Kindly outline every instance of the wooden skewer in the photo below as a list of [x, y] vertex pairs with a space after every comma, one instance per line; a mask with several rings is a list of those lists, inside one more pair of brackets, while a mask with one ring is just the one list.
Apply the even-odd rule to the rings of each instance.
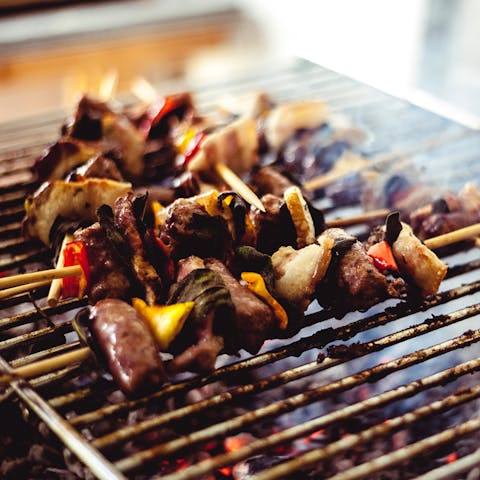
[[[49, 358], [31, 363], [14, 369], [13, 373], [15, 376], [19, 376], [23, 378], [29, 378], [39, 376], [72, 364], [83, 361], [90, 357], [92, 353], [89, 347], [83, 347], [72, 351]], [[12, 375], [4, 375], [0, 377], [0, 385], [8, 382], [12, 379]]]
[[472, 239], [480, 235], [480, 223], [478, 223], [442, 235], [425, 240], [424, 243], [427, 247], [433, 250], [447, 246], [451, 244], [459, 242], [465, 240]]
[[5, 277], [0, 279], [0, 290], [7, 289], [11, 287], [19, 286], [44, 281], [50, 281], [54, 279], [81, 275], [82, 271], [80, 265], [75, 265], [56, 269], [50, 269], [31, 273], [21, 274]]
[[51, 282], [48, 280], [43, 280], [45, 281], [40, 281], [17, 286], [0, 290], [0, 300], [4, 300], [4, 299], [30, 291], [47, 285]]
[[104, 101], [108, 101], [113, 98], [118, 82], [118, 74], [117, 70], [111, 70], [105, 75], [104, 75], [100, 82], [98, 95], [100, 99]]
[[359, 215], [350, 217], [342, 219], [337, 219], [327, 222], [327, 227], [340, 227], [358, 224], [363, 223], [368, 221], [386, 217], [390, 213], [390, 209], [381, 209], [377, 210], [373, 210]]
[[131, 90], [134, 95], [143, 102], [148, 104], [152, 103], [158, 99], [158, 94], [152, 84], [143, 77], [139, 77], [134, 80], [131, 86]]
[[231, 188], [247, 202], [253, 205], [261, 211], [264, 212], [266, 211], [264, 206], [259, 198], [230, 168], [225, 165], [221, 163], [217, 163], [214, 167], [215, 170], [225, 182]]
[[[62, 286], [62, 279], [54, 279], [51, 284], [51, 286], [47, 298], [47, 302], [50, 307], [56, 306], [60, 297]], [[70, 234], [66, 234], [62, 242], [57, 262], [55, 269], [58, 270], [64, 267], [64, 253], [66, 244], [73, 240], [73, 236]]]
[[[93, 355], [89, 347], [83, 347], [82, 348], [20, 367], [14, 370], [14, 375], [28, 378], [41, 375], [61, 368], [70, 364], [83, 361]], [[480, 222], [471, 226], [429, 239], [424, 242], [428, 248], [433, 249], [444, 247], [453, 243], [476, 237], [480, 234]], [[0, 376], [0, 384], [7, 383], [13, 378], [9, 375]], [[32, 288], [31, 284], [21, 286]], [[73, 267], [66, 267], [62, 270], [70, 269]], [[18, 275], [14, 277], [22, 277], [22, 275]], [[44, 272], [35, 272], [39, 274]], [[38, 282], [43, 284], [47, 282]]]

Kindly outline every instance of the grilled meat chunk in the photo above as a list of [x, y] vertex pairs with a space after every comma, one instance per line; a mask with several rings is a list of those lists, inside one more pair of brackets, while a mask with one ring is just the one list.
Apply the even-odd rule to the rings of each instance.
[[295, 305], [303, 311], [307, 308], [310, 303], [319, 283], [325, 275], [330, 264], [332, 253], [332, 249], [334, 242], [331, 238], [325, 236], [319, 238], [319, 242], [314, 244], [309, 245], [299, 250], [290, 247], [282, 247], [272, 255], [272, 263], [275, 275], [275, 289], [281, 297]]
[[38, 180], [42, 182], [46, 180], [58, 180], [63, 178], [69, 171], [91, 159], [98, 157], [99, 153], [95, 148], [73, 138], [62, 138], [55, 143], [47, 148], [39, 158], [35, 162], [33, 168], [37, 175]]
[[281, 174], [278, 170], [271, 166], [265, 166], [256, 171], [251, 177], [249, 182], [254, 188], [257, 194], [260, 196], [271, 194], [278, 197], [283, 197], [284, 191], [288, 188], [295, 185], [292, 181], [285, 176]]
[[419, 208], [410, 214], [410, 223], [416, 235], [422, 240], [443, 234], [471, 225], [480, 221], [480, 192], [473, 183], [467, 183], [463, 189], [456, 195], [450, 193], [430, 204]]
[[295, 245], [296, 239], [296, 231], [288, 210], [284, 204], [283, 200], [271, 194], [266, 194], [261, 199], [266, 211], [265, 213], [252, 206], [249, 212], [249, 217], [256, 235], [256, 247], [259, 251], [271, 255], [282, 246]]
[[243, 117], [225, 126], [220, 128], [207, 136], [201, 145], [198, 152], [188, 164], [188, 170], [193, 171], [201, 171], [210, 170], [215, 164], [220, 163], [226, 164], [231, 170], [240, 175], [249, 172], [252, 167], [258, 163], [258, 140], [255, 120], [247, 117]]
[[228, 269], [219, 261], [213, 258], [209, 258], [204, 261], [206, 267], [218, 274], [222, 279], [230, 294], [235, 311], [232, 320], [233, 324], [232, 333], [235, 337], [234, 343], [237, 342], [237, 348], [243, 348], [253, 354], [257, 353], [266, 339], [270, 338], [275, 331], [278, 323], [271, 309], [257, 297], [246, 287], [242, 285], [233, 277]]
[[120, 300], [108, 298], [100, 301], [91, 309], [89, 320], [95, 338], [108, 364], [109, 370], [121, 390], [128, 395], [134, 394], [157, 387], [166, 379], [161, 358], [159, 354], [155, 340], [148, 326], [132, 306]]
[[232, 239], [226, 221], [220, 216], [211, 216], [206, 212], [205, 208], [192, 199], [180, 198], [170, 205], [160, 235], [163, 242], [170, 248], [172, 259], [177, 260], [191, 255], [195, 255], [203, 258], [208, 257], [215, 257], [225, 261], [232, 253]]
[[162, 280], [153, 266], [148, 259], [142, 236], [139, 230], [138, 220], [134, 210], [134, 198], [132, 192], [125, 196], [120, 197], [115, 201], [114, 208], [114, 220], [116, 228], [123, 233], [126, 240], [130, 248], [130, 261], [132, 269], [139, 282], [145, 290], [145, 299], [148, 304], [154, 304], [160, 297], [162, 293]]
[[392, 245], [392, 251], [400, 271], [404, 276], [419, 288], [422, 296], [425, 297], [436, 293], [449, 268], [442, 261], [415, 236], [411, 228], [406, 224], [402, 222], [402, 228], [396, 240]]
[[349, 235], [344, 230], [337, 228], [331, 228], [326, 230], [320, 235], [319, 240], [326, 237], [334, 240], [337, 246], [342, 242], [346, 246], [332, 264], [331, 268], [327, 274], [325, 280], [317, 290], [319, 303], [326, 307], [331, 306], [339, 319], [349, 311], [354, 310], [364, 311], [376, 304], [390, 297], [398, 298], [403, 293], [404, 283], [401, 279], [389, 279], [377, 270], [371, 257], [367, 253], [362, 243]]
[[108, 241], [105, 232], [97, 222], [87, 228], [74, 232], [74, 240], [83, 242], [86, 248], [90, 270], [90, 280], [87, 293], [90, 303], [94, 304], [99, 301], [108, 297], [111, 298], [128, 299], [132, 296], [131, 291], [132, 286], [128, 275], [128, 271], [123, 262]]
[[23, 233], [28, 236], [38, 238], [48, 246], [50, 230], [55, 220], [59, 217], [84, 220], [93, 223], [96, 219], [95, 211], [103, 204], [112, 205], [118, 196], [125, 195], [131, 188], [131, 184], [104, 179], [89, 178], [79, 182], [67, 182], [59, 180], [44, 182], [34, 194], [25, 201], [26, 216], [22, 223]]

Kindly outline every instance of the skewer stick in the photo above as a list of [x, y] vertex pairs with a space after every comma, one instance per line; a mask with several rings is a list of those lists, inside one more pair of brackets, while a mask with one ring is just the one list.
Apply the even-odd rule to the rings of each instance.
[[[60, 297], [62, 286], [62, 279], [54, 279], [51, 284], [51, 286], [47, 298], [47, 302], [50, 307], [56, 306]], [[58, 270], [64, 267], [64, 253], [66, 244], [73, 240], [73, 236], [67, 233], [64, 238], [62, 242], [57, 262], [55, 269]]]
[[37, 288], [48, 285], [50, 283], [47, 279], [46, 281], [42, 281], [30, 283], [0, 290], [0, 301], [22, 293], [28, 292]]
[[49, 358], [31, 363], [14, 369], [13, 374], [0, 376], [0, 385], [9, 382], [13, 376], [19, 376], [23, 378], [29, 378], [42, 375], [72, 364], [75, 363], [84, 361], [92, 355], [91, 349], [88, 347], [83, 347], [78, 349]]
[[266, 211], [264, 206], [259, 198], [230, 168], [225, 165], [221, 163], [217, 163], [214, 167], [215, 170], [218, 174], [225, 182], [233, 190], [247, 202], [253, 205], [261, 211], [264, 212]]
[[344, 170], [334, 173], [321, 175], [313, 178], [307, 181], [303, 185], [303, 190], [310, 191], [326, 187], [328, 185], [347, 176], [361, 171], [371, 167], [371, 165], [355, 168], [348, 170]]
[[327, 222], [327, 227], [340, 227], [358, 224], [363, 223], [368, 221], [386, 217], [390, 213], [390, 209], [380, 209], [374, 210], [359, 215], [341, 219], [337, 219]]
[[82, 272], [82, 269], [80, 265], [75, 265], [56, 269], [51, 269], [29, 273], [16, 275], [5, 277], [0, 279], [0, 290], [7, 289], [11, 287], [22, 286], [36, 282], [43, 282], [61, 278], [76, 276], [80, 276]]
[[442, 235], [425, 240], [424, 243], [427, 247], [433, 250], [447, 246], [451, 244], [459, 242], [465, 240], [472, 239], [480, 235], [480, 223], [478, 223]]

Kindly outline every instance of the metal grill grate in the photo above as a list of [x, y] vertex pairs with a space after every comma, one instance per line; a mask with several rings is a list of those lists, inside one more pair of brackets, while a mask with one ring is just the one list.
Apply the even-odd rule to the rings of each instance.
[[[362, 443], [370, 445], [379, 438], [387, 442], [394, 433], [442, 416], [442, 412], [456, 412], [450, 421], [402, 446], [346, 468], [333, 477], [337, 479], [370, 478], [378, 471], [392, 472], [428, 452], [457, 447], [458, 442], [479, 433], [480, 423], [476, 407], [480, 394], [480, 375], [469, 375], [480, 371], [480, 329], [474, 329], [480, 312], [480, 254], [475, 249], [448, 255], [449, 273], [440, 293], [420, 304], [385, 302], [365, 314], [351, 313], [343, 321], [332, 320], [327, 311], [311, 311], [305, 317], [305, 327], [295, 338], [284, 341], [269, 341], [258, 355], [236, 359], [221, 357], [222, 366], [209, 375], [186, 377], [138, 400], [121, 399], [111, 382], [94, 374], [94, 365], [73, 365], [28, 381], [14, 380], [3, 397], [13, 399], [12, 389], [100, 479], [142, 475], [173, 480], [203, 478], [210, 473], [221, 479], [228, 475], [224, 468], [264, 454], [281, 462], [277, 465], [266, 464], [256, 479], [297, 478], [301, 471], [317, 471], [338, 457], [350, 457]], [[458, 189], [471, 178], [480, 178], [480, 137], [477, 132], [330, 71], [300, 61], [291, 67], [230, 84], [202, 87], [196, 98], [206, 111], [218, 95], [263, 89], [280, 101], [316, 97], [324, 99], [334, 112], [341, 112], [372, 134], [365, 152], [381, 170], [408, 155], [426, 180]], [[0, 126], [0, 271], [11, 273], [45, 267], [51, 254], [37, 243], [21, 239], [19, 222], [23, 215], [23, 201], [32, 181], [28, 166], [45, 145], [56, 136], [64, 111], [52, 115]], [[32, 309], [31, 297], [24, 295], [3, 302], [0, 317], [0, 355], [10, 360], [10, 365], [1, 362], [0, 369], [4, 371], [79, 347], [70, 320], [85, 301], [65, 301], [56, 308]], [[285, 453], [317, 431], [357, 422], [376, 411], [376, 420], [324, 445], [313, 443], [291, 455]], [[480, 464], [479, 454], [466, 449], [463, 458], [450, 464], [430, 463], [427, 478], [451, 478]], [[240, 432], [253, 432], [257, 438], [230, 452], [218, 448], [222, 440]], [[345, 355], [326, 347], [356, 341]], [[202, 450], [207, 458], [188, 465], [182, 460]], [[331, 205], [327, 211], [332, 218], [345, 213]], [[469, 405], [473, 413], [467, 417], [461, 413], [460, 406]], [[41, 302], [46, 293], [41, 289], [32, 296]], [[17, 333], [11, 328], [31, 326], [31, 331]], [[337, 399], [344, 394], [354, 401], [347, 405]], [[54, 341], [60, 335], [68, 339], [64, 345]], [[366, 388], [369, 395], [354, 396]], [[174, 471], [160, 475], [174, 465]]]

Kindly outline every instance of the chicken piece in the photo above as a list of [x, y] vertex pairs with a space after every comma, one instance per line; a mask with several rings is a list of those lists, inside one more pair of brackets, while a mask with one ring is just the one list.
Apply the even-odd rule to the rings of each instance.
[[319, 236], [319, 240], [324, 237], [335, 240], [337, 249], [343, 243], [342, 251], [325, 280], [318, 290], [318, 302], [325, 307], [333, 307], [335, 314], [340, 318], [349, 311], [354, 310], [364, 311], [387, 298], [398, 297], [403, 293], [404, 282], [400, 279], [389, 279], [377, 270], [372, 259], [367, 253], [363, 244], [340, 228], [331, 228], [326, 230]]
[[226, 165], [237, 174], [241, 175], [250, 171], [252, 167], [258, 163], [258, 139], [255, 120], [247, 117], [243, 117], [225, 126], [220, 128], [207, 136], [201, 145], [198, 152], [191, 160], [188, 164], [188, 171], [201, 171], [210, 170], [216, 163], [222, 163]]
[[312, 101], [308, 102], [304, 102], [286, 103], [278, 106], [272, 110], [266, 119], [265, 126], [265, 132], [266, 138], [270, 146], [275, 149], [281, 148], [287, 140], [293, 136], [297, 130], [304, 129], [311, 129], [316, 128], [327, 122], [327, 108], [325, 103], [320, 101]]
[[145, 150], [145, 142], [141, 134], [135, 126], [126, 115], [114, 112], [106, 103], [95, 100], [85, 95], [79, 102], [73, 122], [65, 128], [66, 132], [70, 137], [80, 140], [89, 146], [104, 154], [114, 157], [122, 173], [127, 178], [135, 179], [141, 176], [144, 168], [143, 157]]
[[332, 255], [332, 250], [334, 243], [333, 239], [321, 235], [318, 242], [297, 250], [290, 247], [282, 247], [272, 255], [272, 263], [276, 278], [275, 283], [275, 290], [281, 297], [297, 306], [303, 311], [308, 307], [320, 281], [324, 278], [331, 261]]
[[420, 290], [422, 297], [435, 294], [437, 291], [447, 272], [448, 268], [442, 261], [415, 236], [411, 228], [406, 224], [402, 222], [402, 229], [392, 246], [393, 253], [401, 274], [405, 276], [417, 286]]
[[131, 183], [118, 182], [105, 179], [89, 178], [79, 182], [67, 182], [59, 180], [44, 182], [34, 194], [26, 200], [25, 205], [26, 215], [22, 224], [23, 234], [29, 237], [38, 238], [46, 245], [50, 245], [50, 230], [57, 217], [72, 219], [81, 219], [92, 223], [96, 221], [96, 211], [102, 204], [112, 205], [118, 197], [126, 194], [132, 187]]
[[93, 307], [90, 313], [89, 321], [96, 340], [108, 364], [110, 372], [123, 392], [130, 395], [157, 387], [166, 379], [162, 361], [154, 338], [148, 326], [132, 306], [120, 300], [108, 298], [100, 301]]

